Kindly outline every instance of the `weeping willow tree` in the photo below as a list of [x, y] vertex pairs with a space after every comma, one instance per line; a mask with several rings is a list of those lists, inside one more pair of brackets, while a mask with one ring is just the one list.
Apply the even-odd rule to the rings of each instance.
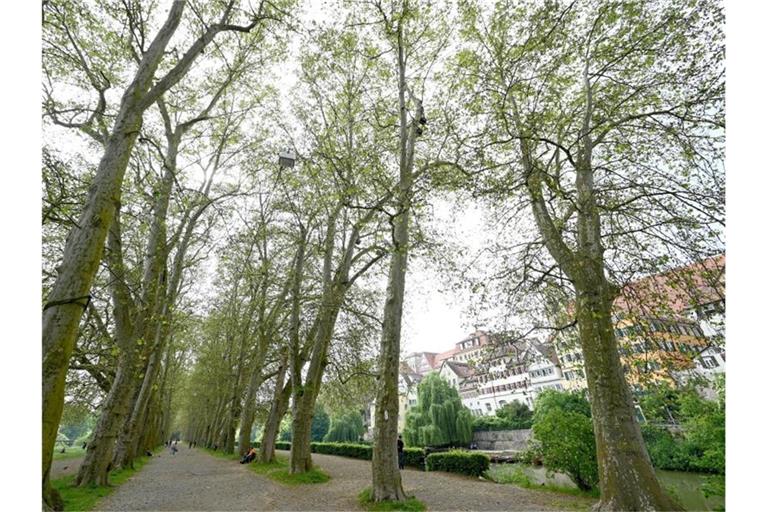
[[472, 440], [472, 419], [470, 411], [462, 405], [457, 391], [445, 380], [436, 374], [429, 374], [421, 382], [418, 387], [418, 400], [416, 406], [407, 412], [405, 421], [404, 438], [406, 444], [412, 446], [433, 446], [466, 445]]
[[337, 415], [332, 415], [331, 420], [330, 428], [323, 440], [325, 442], [352, 442], [359, 441], [365, 430], [362, 417], [358, 411], [347, 411]]

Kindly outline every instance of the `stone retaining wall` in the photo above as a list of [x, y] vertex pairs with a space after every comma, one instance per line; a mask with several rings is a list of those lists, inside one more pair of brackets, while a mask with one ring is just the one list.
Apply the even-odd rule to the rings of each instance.
[[522, 429], [520, 430], [492, 431], [482, 431], [474, 432], [473, 437], [473, 442], [476, 443], [479, 450], [506, 451], [524, 451], [527, 447], [529, 441], [531, 437], [531, 429]]

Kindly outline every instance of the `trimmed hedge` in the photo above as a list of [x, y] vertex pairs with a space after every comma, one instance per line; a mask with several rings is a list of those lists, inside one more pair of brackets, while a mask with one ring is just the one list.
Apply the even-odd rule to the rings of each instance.
[[[290, 450], [291, 448], [291, 442], [279, 441], [278, 440], [275, 444], [275, 448], [278, 450]], [[260, 441], [256, 441], [252, 443], [250, 443], [251, 447], [258, 448], [260, 448]]]
[[[312, 453], [316, 453], [348, 457], [365, 460], [372, 460], [372, 446], [369, 444], [347, 443], [322, 442], [312, 442], [310, 445]], [[423, 448], [409, 447], [404, 448], [405, 462], [406, 466], [414, 467], [421, 470], [425, 470], [425, 454]], [[276, 442], [276, 449], [281, 450], [291, 450], [291, 442]], [[261, 445], [258, 441], [251, 444], [257, 448]]]
[[311, 443], [311, 451], [316, 453], [343, 456], [366, 460], [372, 460], [372, 447], [367, 445], [348, 443], [331, 443], [319, 442], [317, 443]]
[[427, 471], [443, 471], [463, 474], [480, 477], [490, 466], [490, 459], [488, 455], [460, 450], [453, 450], [451, 451], [431, 454], [426, 457], [426, 467]]
[[410, 447], [405, 447], [404, 450], [405, 461], [405, 465], [408, 466], [414, 467], [421, 470], [425, 470], [425, 464], [426, 454], [422, 448]]

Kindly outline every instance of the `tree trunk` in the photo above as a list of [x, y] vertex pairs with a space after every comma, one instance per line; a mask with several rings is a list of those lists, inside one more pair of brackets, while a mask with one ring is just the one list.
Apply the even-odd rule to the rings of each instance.
[[80, 466], [75, 482], [76, 486], [108, 485], [108, 473], [112, 463], [113, 452], [119, 429], [123, 422], [129, 415], [130, 400], [134, 379], [134, 366], [131, 354], [121, 353], [118, 368], [112, 388], [104, 403], [104, 410], [100, 416], [91, 440], [88, 444], [85, 457]]
[[392, 255], [384, 316], [381, 344], [379, 379], [376, 399], [374, 437], [372, 464], [372, 501], [396, 500], [403, 501], [407, 499], [403, 489], [399, 467], [397, 446], [398, 430], [399, 396], [398, 392], [401, 321], [404, 293], [407, 258], [408, 220], [408, 212], [406, 211], [396, 219], [395, 232], [396, 247]]
[[372, 501], [377, 502], [386, 500], [403, 501], [407, 499], [403, 489], [399, 466], [397, 446], [398, 435], [400, 350], [402, 311], [403, 307], [408, 256], [410, 203], [413, 175], [414, 151], [418, 120], [423, 117], [423, 109], [420, 101], [416, 100], [415, 121], [409, 125], [406, 100], [405, 51], [403, 40], [403, 19], [398, 23], [398, 79], [400, 122], [399, 142], [400, 148], [400, 176], [396, 194], [398, 213], [394, 220], [393, 248], [391, 257], [380, 347], [379, 384], [377, 390], [372, 461]]
[[136, 309], [125, 281], [121, 235], [120, 209], [116, 208], [114, 221], [109, 234], [109, 248], [108, 259], [114, 278], [110, 288], [114, 305], [115, 331], [114, 335], [115, 341], [120, 350], [115, 378], [108, 394], [102, 406], [102, 411], [75, 481], [77, 486], [107, 485], [109, 468], [111, 467], [113, 451], [119, 428], [128, 416], [135, 382], [135, 368], [137, 352], [135, 333], [138, 326], [134, 324], [134, 316]]
[[166, 20], [144, 55], [132, 82], [123, 95], [119, 111], [107, 143], [82, 214], [77, 224], [68, 235], [62, 262], [58, 269], [58, 276], [48, 297], [42, 316], [43, 365], [42, 378], [42, 471], [43, 475], [42, 488], [44, 507], [60, 509], [61, 505], [56, 492], [50, 486], [50, 470], [55, 442], [63, 408], [65, 379], [70, 357], [74, 348], [78, 327], [102, 253], [106, 236], [113, 219], [116, 205], [119, 201], [123, 179], [134, 144], [142, 124], [143, 111], [149, 106], [143, 102], [152, 84], [155, 72], [163, 56], [165, 48], [181, 20], [186, 2], [178, 0], [172, 6]]
[[260, 445], [259, 456], [260, 463], [269, 463], [275, 460], [275, 445], [279, 431], [281, 421], [287, 411], [292, 387], [290, 381], [284, 385], [285, 377], [287, 370], [287, 357], [284, 357], [282, 361], [276, 378], [274, 396], [268, 418], [265, 424]]
[[659, 483], [644, 444], [639, 426], [635, 417], [631, 393], [625, 379], [618, 353], [611, 317], [613, 296], [607, 284], [589, 280], [577, 293], [577, 317], [591, 404], [597, 451], [601, 497], [595, 510], [681, 510], [678, 504], [668, 496]]
[[239, 456], [245, 456], [250, 448], [250, 439], [254, 420], [256, 395], [262, 383], [261, 369], [253, 369], [248, 388], [242, 409], [240, 424], [239, 443]]
[[134, 404], [132, 412], [126, 428], [122, 431], [117, 444], [117, 448], [114, 460], [115, 466], [123, 468], [132, 468], [134, 459], [137, 454], [141, 430], [145, 425], [147, 409], [152, 389], [158, 369], [160, 356], [159, 351], [155, 350], [150, 357], [149, 363], [146, 369], [140, 390]]
[[390, 500], [401, 501], [407, 499], [403, 489], [399, 470], [397, 446], [398, 432], [399, 395], [398, 391], [401, 323], [406, 274], [409, 212], [406, 206], [395, 220], [395, 246], [391, 259], [380, 349], [379, 379], [376, 399], [373, 456], [372, 461], [372, 501]]
[[306, 472], [312, 469], [311, 448], [311, 425], [314, 414], [314, 405], [315, 399], [311, 396], [307, 395], [301, 398], [302, 404], [297, 407], [292, 418], [292, 433], [290, 463], [290, 473], [301, 473]]

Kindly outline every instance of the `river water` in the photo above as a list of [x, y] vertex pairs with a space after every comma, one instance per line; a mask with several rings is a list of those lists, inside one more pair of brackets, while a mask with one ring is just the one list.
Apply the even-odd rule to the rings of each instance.
[[[724, 496], [713, 496], [706, 498], [701, 490], [702, 485], [710, 475], [695, 473], [660, 470], [656, 470], [657, 474], [663, 486], [671, 491], [687, 511], [716, 511], [724, 509]], [[543, 466], [536, 467], [527, 465], [518, 464], [534, 483], [554, 485], [562, 487], [576, 488], [576, 486], [567, 475], [556, 472], [550, 472]]]

